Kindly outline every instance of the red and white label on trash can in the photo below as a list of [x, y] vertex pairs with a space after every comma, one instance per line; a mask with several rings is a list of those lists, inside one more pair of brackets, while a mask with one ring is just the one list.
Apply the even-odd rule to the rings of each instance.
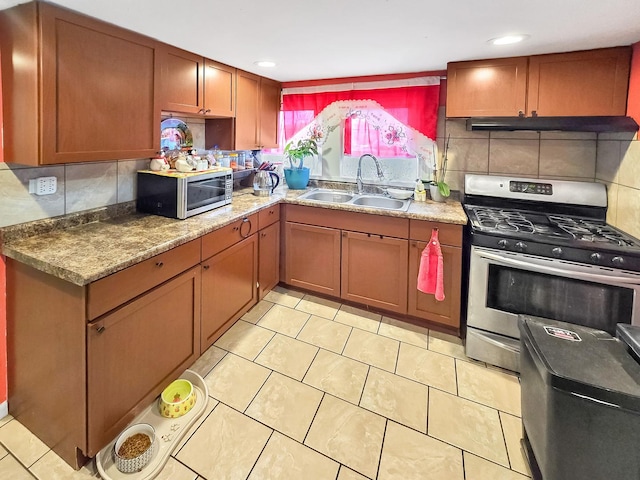
[[544, 326], [544, 329], [547, 334], [554, 337], [559, 338], [566, 340], [580, 342], [581, 340], [580, 336], [575, 332], [568, 330], [556, 327], [550, 326]]

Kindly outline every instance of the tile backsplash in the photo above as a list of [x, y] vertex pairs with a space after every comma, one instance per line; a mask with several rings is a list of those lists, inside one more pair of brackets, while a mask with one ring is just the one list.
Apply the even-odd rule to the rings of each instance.
[[[640, 237], [640, 142], [637, 135], [627, 133], [603, 134], [572, 132], [483, 132], [467, 131], [464, 119], [446, 119], [444, 107], [440, 107], [438, 123], [438, 144], [442, 152], [446, 138], [450, 134], [448, 182], [453, 190], [463, 191], [465, 173], [475, 173], [603, 182], [608, 188], [608, 222], [634, 236]], [[135, 200], [135, 172], [148, 166], [148, 159], [107, 162], [84, 163], [33, 168], [0, 163], [0, 227]], [[48, 196], [39, 196], [27, 193], [29, 180], [41, 176], [55, 176], [58, 180], [58, 193]], [[349, 177], [356, 164], [353, 160], [342, 165], [324, 165], [322, 177], [329, 179]], [[194, 137], [194, 146], [204, 148], [204, 121], [193, 120], [188, 123]], [[408, 171], [407, 178], [415, 178], [413, 160], [402, 163]], [[389, 180], [401, 179], [402, 174], [387, 166]], [[363, 167], [370, 170], [374, 167], [367, 163]], [[341, 151], [337, 145], [334, 153]]]
[[[138, 159], [107, 162], [98, 162], [38, 167], [29, 167], [0, 163], [0, 227], [68, 214], [129, 201], [135, 199], [136, 171], [148, 167], [149, 159]], [[28, 192], [29, 180], [43, 176], [55, 176], [57, 180], [57, 192], [51, 195], [39, 196]]]

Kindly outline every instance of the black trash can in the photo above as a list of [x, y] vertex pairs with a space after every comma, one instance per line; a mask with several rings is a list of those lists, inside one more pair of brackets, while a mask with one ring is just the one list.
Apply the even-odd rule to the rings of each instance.
[[640, 366], [627, 351], [625, 344], [603, 331], [557, 321], [521, 315], [519, 319], [521, 338], [521, 381], [523, 441], [528, 452], [534, 478], [550, 480], [640, 480]]

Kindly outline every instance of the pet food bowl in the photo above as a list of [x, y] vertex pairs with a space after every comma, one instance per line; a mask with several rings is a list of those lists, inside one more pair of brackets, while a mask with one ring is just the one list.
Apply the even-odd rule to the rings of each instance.
[[172, 418], [176, 418], [186, 414], [192, 409], [196, 401], [196, 392], [191, 382], [185, 379], [177, 379], [164, 389], [160, 397], [159, 406], [160, 413], [163, 417]]
[[[141, 471], [152, 459], [155, 445], [155, 430], [151, 425], [142, 423], [133, 425], [124, 430], [117, 440], [114, 447], [114, 453], [116, 462], [116, 466], [119, 471], [125, 473], [132, 473]], [[119, 452], [122, 446], [131, 438], [139, 434], [146, 435], [151, 441], [147, 448], [133, 457], [121, 456]]]

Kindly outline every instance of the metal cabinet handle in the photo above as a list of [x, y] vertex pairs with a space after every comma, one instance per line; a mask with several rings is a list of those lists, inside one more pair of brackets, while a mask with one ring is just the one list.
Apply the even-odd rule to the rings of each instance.
[[210, 265], [203, 265], [203, 269], [206, 270], [210, 269]]
[[161, 261], [156, 262], [155, 266], [159, 268], [163, 267], [164, 263]]
[[96, 332], [99, 334], [101, 334], [107, 329], [103, 326], [105, 325], [99, 325], [96, 330]]
[[[244, 219], [243, 217], [242, 223], [240, 227], [240, 235], [242, 238], [246, 238], [251, 234], [252, 228], [251, 220], [249, 218], [245, 217]], [[245, 224], [248, 224], [248, 230], [246, 234], [247, 235], [243, 234], [243, 228]]]

